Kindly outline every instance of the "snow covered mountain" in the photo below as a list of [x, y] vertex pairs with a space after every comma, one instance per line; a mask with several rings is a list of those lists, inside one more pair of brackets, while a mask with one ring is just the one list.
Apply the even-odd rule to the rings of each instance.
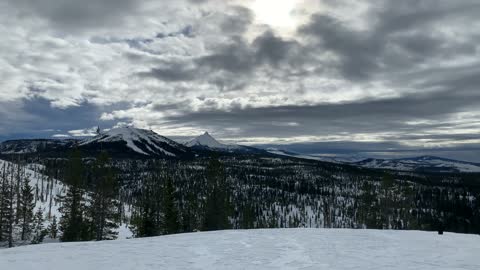
[[467, 172], [471, 173], [480, 172], [480, 164], [469, 162], [454, 160], [431, 156], [421, 156], [421, 157], [397, 159], [367, 159], [353, 164], [358, 166], [370, 168], [389, 169], [403, 171], [441, 172], [444, 173]]
[[236, 145], [228, 145], [220, 143], [207, 132], [205, 132], [205, 133], [197, 137], [190, 141], [185, 144], [188, 148], [189, 147], [208, 148], [214, 150], [226, 150], [237, 149], [240, 147]]
[[91, 138], [81, 141], [78, 145], [81, 150], [88, 153], [93, 151], [106, 150], [111, 154], [117, 156], [126, 156], [135, 155], [155, 157], [176, 158], [181, 158], [191, 156], [191, 154], [188, 148], [172, 140], [162, 136], [150, 130], [140, 129], [129, 127], [122, 127], [109, 130]]
[[223, 231], [179, 234], [166, 236], [113, 241], [68, 243], [26, 246], [7, 250], [0, 250], [0, 269], [19, 270], [57, 270], [113, 269], [117, 270], [136, 269], [270, 269], [330, 269], [334, 270], [353, 269], [390, 269], [394, 270], [415, 269], [480, 269], [480, 249], [479, 236], [448, 233], [440, 236], [435, 232], [376, 230], [300, 229], [263, 229], [257, 230]]
[[224, 152], [242, 154], [267, 154], [267, 152], [263, 150], [252, 147], [239, 145], [232, 145], [220, 143], [207, 132], [184, 144], [188, 147], [195, 150], [205, 151]]
[[78, 142], [77, 140], [71, 139], [58, 140], [54, 139], [27, 139], [25, 140], [11, 140], [0, 143], [0, 154], [29, 154], [43, 152], [47, 152], [56, 151], [68, 148], [72, 146]]

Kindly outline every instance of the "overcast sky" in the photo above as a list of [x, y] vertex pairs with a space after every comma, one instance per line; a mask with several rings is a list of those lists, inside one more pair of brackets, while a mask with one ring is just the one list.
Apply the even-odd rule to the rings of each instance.
[[388, 151], [414, 149], [427, 151], [460, 149], [468, 160], [480, 159], [480, 4], [477, 0], [388, 0], [370, 1], [346, 0], [115, 0], [1, 0], [0, 8], [0, 140], [17, 138], [82, 136], [89, 134], [92, 127], [98, 125], [104, 128], [127, 124], [152, 129], [165, 136], [184, 138], [200, 134], [206, 130], [226, 142], [277, 144], [300, 142], [342, 142]]

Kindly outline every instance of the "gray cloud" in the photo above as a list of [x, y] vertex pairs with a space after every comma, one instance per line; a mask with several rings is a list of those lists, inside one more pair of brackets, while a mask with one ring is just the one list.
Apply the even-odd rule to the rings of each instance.
[[73, 0], [41, 0], [37, 1], [21, 0], [8, 0], [10, 4], [16, 7], [20, 16], [28, 16], [32, 14], [38, 15], [48, 20], [54, 27], [68, 31], [75, 30], [73, 31], [89, 28], [94, 28], [105, 27], [123, 24], [123, 19], [128, 15], [136, 12], [138, 6], [134, 0], [104, 0], [100, 1], [94, 0], [77, 1]]
[[475, 52], [474, 45], [479, 36], [467, 36], [467, 42], [459, 43], [444, 33], [444, 29], [452, 26], [443, 23], [446, 21], [458, 23], [461, 31], [469, 20], [477, 21], [476, 15], [480, 10], [480, 4], [475, 1], [463, 1], [459, 2], [422, 0], [424, 1], [382, 1], [379, 7], [371, 9], [368, 13], [367, 29], [358, 30], [336, 18], [325, 14], [314, 14], [309, 23], [299, 29], [300, 34], [316, 38], [319, 49], [333, 52], [341, 60], [337, 64], [342, 75], [346, 78], [354, 81], [371, 79], [380, 73], [387, 71], [393, 72], [414, 67], [425, 62], [435, 56], [452, 56], [452, 52], [457, 57], [463, 54], [471, 54]]
[[[282, 137], [318, 135], [323, 136], [338, 134], [346, 134], [351, 135], [359, 133], [388, 133], [389, 131], [398, 132], [398, 136], [393, 134], [388, 136], [399, 140], [420, 139], [428, 138], [456, 140], [460, 138], [459, 134], [451, 135], [442, 134], [433, 136], [427, 135], [413, 137], [407, 134], [414, 132], [425, 132], [430, 129], [442, 127], [442, 125], [423, 124], [409, 125], [408, 121], [414, 119], [425, 119], [441, 121], [448, 118], [450, 114], [472, 110], [470, 108], [480, 106], [480, 92], [473, 96], [456, 95], [451, 89], [449, 91], [437, 92], [431, 94], [413, 95], [396, 98], [368, 101], [360, 101], [352, 103], [330, 104], [307, 106], [286, 106], [255, 108], [238, 108], [230, 111], [212, 110], [186, 113], [166, 118], [175, 124], [182, 123], [203, 126], [209, 126], [215, 130], [221, 130], [238, 127], [241, 131], [240, 136], [249, 136], [256, 137], [276, 135]], [[463, 133], [463, 139], [480, 139], [477, 135], [467, 136]], [[280, 125], [276, 123], [296, 123], [296, 125]], [[453, 127], [451, 123], [446, 126]]]
[[270, 31], [266, 31], [254, 39], [250, 45], [244, 38], [235, 35], [230, 42], [226, 44], [222, 44], [215, 48], [214, 53], [191, 60], [187, 60], [183, 63], [173, 61], [169, 63], [164, 63], [160, 66], [153, 68], [148, 72], [143, 72], [138, 75], [143, 76], [152, 77], [164, 81], [189, 81], [203, 78], [222, 89], [238, 90], [248, 84], [248, 76], [252, 76], [258, 69], [267, 66], [276, 69], [280, 73], [279, 67], [284, 69], [296, 65], [295, 60], [299, 60], [301, 51], [301, 47], [298, 42], [281, 38]]

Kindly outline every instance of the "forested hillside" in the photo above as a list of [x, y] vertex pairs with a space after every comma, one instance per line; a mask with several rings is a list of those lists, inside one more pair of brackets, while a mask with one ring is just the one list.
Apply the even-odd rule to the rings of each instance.
[[211, 158], [200, 158], [188, 161], [153, 159], [111, 159], [105, 152], [97, 158], [82, 158], [82, 152], [76, 151], [66, 159], [36, 159], [31, 157], [10, 162], [2, 162], [0, 178], [1, 239], [2, 246], [11, 246], [52, 240], [69, 241], [105, 240], [117, 238], [119, 228], [128, 227], [134, 237], [142, 237], [185, 232], [230, 229], [314, 227], [319, 228], [359, 228], [425, 230], [443, 230], [465, 233], [480, 233], [480, 187], [478, 174], [419, 174], [363, 169], [337, 164], [288, 158], [278, 158], [242, 155]]

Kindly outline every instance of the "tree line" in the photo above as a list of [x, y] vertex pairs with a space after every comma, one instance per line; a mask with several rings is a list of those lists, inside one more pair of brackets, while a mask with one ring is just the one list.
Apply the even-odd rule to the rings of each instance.
[[27, 174], [24, 166], [19, 163], [2, 162], [0, 165], [0, 246], [12, 247], [16, 244], [36, 244], [41, 243], [46, 236], [56, 239], [58, 230], [56, 218], [54, 217], [48, 227], [44, 227], [45, 219], [44, 209], [40, 207], [35, 211], [36, 204], [40, 199], [38, 195], [38, 187], [34, 188], [30, 183], [30, 175]]

